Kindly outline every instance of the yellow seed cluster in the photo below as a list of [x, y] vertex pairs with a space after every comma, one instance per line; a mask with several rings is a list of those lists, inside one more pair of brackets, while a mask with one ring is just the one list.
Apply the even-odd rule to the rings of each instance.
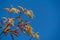
[[[4, 17], [5, 21], [4, 19], [4, 24], [7, 23], [5, 27], [7, 28], [3, 31], [6, 33], [10, 33], [9, 32], [14, 34], [15, 35], [19, 35], [20, 32], [18, 32], [18, 28], [19, 29], [25, 34], [26, 34], [26, 32], [29, 37], [31, 34], [32, 37], [37, 39], [38, 40], [39, 40], [39, 34], [34, 32], [33, 29], [33, 28], [29, 23], [25, 23], [30, 21], [27, 20], [25, 21], [19, 16], [21, 15], [17, 16], [18, 17], [13, 19], [12, 17], [7, 19], [7, 18]], [[4, 8], [5, 10], [12, 14], [14, 13], [19, 14], [17, 13], [22, 14], [28, 15], [27, 16], [31, 19], [33, 19], [34, 15], [32, 10], [26, 10], [28, 9], [21, 7], [23, 6], [18, 6], [19, 10], [15, 8], [14, 7], [10, 9], [11, 8]], [[14, 28], [15, 24], [14, 23], [15, 21], [16, 20], [19, 22], [17, 23], [18, 25], [16, 25], [16, 29], [14, 30], [10, 30], [10, 26], [13, 26]], [[10, 16], [11, 16], [11, 15], [10, 14]], [[14, 19], [15, 19], [15, 20], [14, 21]], [[19, 24], [19, 23], [20, 23], [21, 24]]]

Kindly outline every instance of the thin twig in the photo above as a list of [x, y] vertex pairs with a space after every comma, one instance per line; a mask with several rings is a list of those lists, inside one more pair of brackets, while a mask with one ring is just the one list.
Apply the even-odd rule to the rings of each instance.
[[13, 34], [10, 33], [12, 40], [14, 40]]

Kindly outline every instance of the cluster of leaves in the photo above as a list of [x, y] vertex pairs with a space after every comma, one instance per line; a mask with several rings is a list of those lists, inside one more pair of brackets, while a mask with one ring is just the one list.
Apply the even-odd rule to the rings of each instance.
[[[30, 40], [32, 40], [32, 38], [37, 38], [35, 39], [39, 40], [39, 34], [34, 32], [33, 33], [33, 29], [28, 20], [22, 21], [24, 20], [20, 17], [23, 11], [23, 14], [26, 14], [29, 18], [33, 19], [34, 15], [32, 10], [26, 10], [28, 9], [21, 7], [23, 6], [18, 6], [19, 10], [15, 8], [14, 7], [10, 9], [11, 8], [5, 8], [3, 9], [10, 13], [10, 15], [13, 13], [19, 14], [17, 13], [21, 14], [15, 18], [13, 18], [10, 16], [9, 18], [3, 17], [4, 21], [3, 22], [3, 26], [1, 27], [0, 28], [3, 28], [3, 30], [1, 34], [0, 33], [0, 38], [3, 33], [6, 35], [10, 33], [10, 34], [12, 38], [12, 40], [14, 40], [13, 35], [17, 36], [17, 38], [20, 34], [19, 33], [21, 32], [18, 32], [18, 29], [20, 29], [22, 33], [27, 34], [27, 35], [32, 37], [31, 38]], [[15, 27], [15, 26], [17, 27], [13, 30], [12, 31], [10, 27]], [[15, 20], [18, 20], [18, 23], [16, 24], [14, 24]]]

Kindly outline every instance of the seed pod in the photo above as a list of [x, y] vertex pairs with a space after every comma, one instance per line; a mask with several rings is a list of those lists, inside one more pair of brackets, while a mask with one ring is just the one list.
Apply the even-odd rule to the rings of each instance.
[[14, 20], [11, 18], [10, 17], [8, 22], [13, 26], [14, 26]]
[[27, 10], [25, 13], [26, 15], [32, 19], [33, 19], [34, 15], [32, 11], [33, 10]]
[[9, 12], [11, 12], [9, 8], [5, 8], [3, 9]]

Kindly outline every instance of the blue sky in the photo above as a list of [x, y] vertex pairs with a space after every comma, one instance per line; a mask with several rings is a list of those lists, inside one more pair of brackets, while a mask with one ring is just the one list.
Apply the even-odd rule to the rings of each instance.
[[[33, 10], [35, 16], [33, 20], [29, 19], [28, 17], [28, 20], [30, 20], [31, 24], [33, 27], [35, 32], [39, 32], [40, 40], [59, 40], [60, 36], [59, 38], [59, 30], [58, 30], [60, 25], [59, 24], [60, 20], [59, 22], [60, 18], [60, 13], [59, 15], [60, 11], [60, 4], [59, 0], [0, 0], [0, 18], [2, 18], [4, 16], [9, 17], [8, 11], [7, 13], [5, 10], [2, 9], [7, 7], [11, 8], [10, 4], [8, 3], [11, 3], [16, 9], [18, 5], [19, 6], [22, 6], [28, 9], [29, 11], [30, 9]], [[16, 40], [29, 40], [29, 37], [23, 34], [20, 34], [22, 35], [17, 38], [18, 37], [14, 37], [15, 39]], [[8, 36], [4, 36], [1, 40], [10, 40], [8, 39], [12, 40], [11, 39], [10, 35], [6, 35]], [[24, 19], [27, 17], [23, 18], [25, 17], [22, 18]], [[33, 40], [35, 40], [34, 38]], [[14, 15], [13, 14], [13, 16], [14, 16]]]

